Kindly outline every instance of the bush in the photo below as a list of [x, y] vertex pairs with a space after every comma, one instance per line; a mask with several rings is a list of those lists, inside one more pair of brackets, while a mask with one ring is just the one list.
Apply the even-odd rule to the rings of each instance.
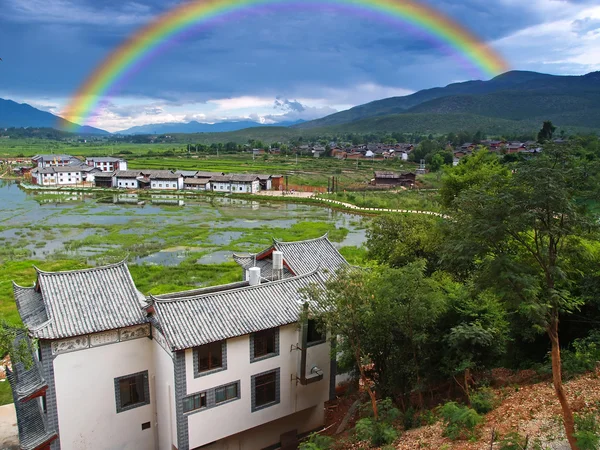
[[577, 443], [580, 450], [598, 450], [600, 447], [600, 424], [595, 416], [592, 412], [585, 415], [575, 415], [575, 425], [576, 431], [574, 435], [577, 440]]
[[460, 405], [455, 402], [449, 402], [440, 407], [440, 414], [446, 424], [446, 428], [443, 435], [453, 440], [474, 438], [475, 427], [483, 421], [483, 419], [475, 410], [462, 405]]
[[334, 441], [332, 437], [321, 435], [317, 433], [313, 433], [309, 435], [308, 439], [303, 442], [299, 445], [299, 450], [328, 450], [332, 445]]
[[600, 359], [600, 331], [594, 330], [586, 338], [574, 340], [570, 349], [564, 350], [561, 354], [562, 366], [563, 370], [566, 374], [571, 375], [587, 372], [595, 369], [596, 364]]
[[376, 447], [392, 443], [398, 438], [398, 434], [392, 425], [379, 420], [375, 420], [371, 418], [363, 418], [356, 423], [355, 430], [357, 438], [362, 441], [369, 441], [371, 445]]
[[502, 438], [499, 442], [498, 450], [526, 450], [528, 444], [527, 439], [516, 432], [511, 432]]
[[485, 414], [493, 410], [496, 404], [496, 397], [493, 391], [489, 388], [482, 388], [470, 395], [471, 404], [472, 408], [479, 414]]
[[368, 415], [357, 422], [355, 428], [356, 437], [362, 441], [369, 441], [372, 446], [378, 447], [383, 445], [390, 444], [398, 438], [398, 433], [392, 424], [400, 417], [400, 411], [394, 406], [390, 398], [378, 401], [378, 409], [379, 417], [377, 421], [372, 417], [373, 413], [370, 402], [362, 405], [362, 413]]

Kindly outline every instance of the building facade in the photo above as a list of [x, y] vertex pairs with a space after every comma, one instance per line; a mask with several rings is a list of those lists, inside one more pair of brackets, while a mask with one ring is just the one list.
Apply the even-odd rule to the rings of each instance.
[[113, 172], [116, 170], [127, 170], [127, 161], [119, 158], [109, 157], [90, 157], [85, 159], [85, 164], [99, 169], [103, 172]]
[[41, 186], [82, 186], [88, 184], [93, 186], [95, 179], [95, 174], [100, 172], [100, 170], [83, 164], [74, 165], [37, 167], [30, 171], [32, 183]]
[[302, 311], [313, 307], [301, 294], [308, 285], [323, 285], [328, 274], [318, 269], [322, 257], [328, 258], [327, 267], [347, 264], [339, 254], [333, 254], [328, 239], [324, 237], [316, 240], [279, 244], [283, 251], [271, 250], [271, 267], [261, 272], [261, 264], [247, 265], [248, 280], [226, 285], [170, 294], [145, 297], [138, 291], [124, 262], [107, 266], [67, 272], [45, 272], [36, 268], [37, 278], [32, 287], [13, 286], [17, 307], [29, 335], [39, 341], [39, 352], [33, 352], [34, 363], [30, 369], [16, 362], [8, 375], [15, 401], [22, 449], [99, 449], [103, 448], [186, 450], [201, 447], [209, 449], [259, 449], [276, 445], [321, 427], [324, 422], [324, 403], [335, 394], [335, 361], [331, 361], [329, 340], [311, 319], [300, 320]]

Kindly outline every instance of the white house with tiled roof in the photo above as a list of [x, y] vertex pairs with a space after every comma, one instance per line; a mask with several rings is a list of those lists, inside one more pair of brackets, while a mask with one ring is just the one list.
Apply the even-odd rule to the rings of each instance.
[[[257, 449], [295, 442], [298, 436], [321, 427], [324, 422], [324, 404], [335, 392], [335, 362], [330, 359], [330, 344], [312, 320], [299, 321], [302, 310], [312, 306], [303, 299], [303, 289], [312, 284], [323, 284], [327, 275], [320, 268], [334, 264], [329, 261], [317, 261], [322, 257], [331, 258], [330, 250], [304, 254], [312, 261], [302, 264], [302, 243], [290, 243], [286, 257], [286, 243], [276, 242], [285, 251], [272, 250], [273, 265], [268, 276], [261, 276], [259, 267], [248, 267], [248, 280], [232, 284], [146, 298], [138, 291], [124, 262], [97, 268], [64, 272], [38, 272], [34, 287], [13, 286], [18, 310], [30, 336], [39, 340], [39, 349], [29, 370], [17, 363], [9, 374], [18, 417], [21, 447], [25, 449], [98, 449], [103, 448], [186, 450], [198, 448], [217, 449]], [[326, 238], [304, 242], [308, 248], [327, 247]], [[283, 262], [295, 271], [284, 275]], [[335, 260], [347, 265], [338, 252]]]

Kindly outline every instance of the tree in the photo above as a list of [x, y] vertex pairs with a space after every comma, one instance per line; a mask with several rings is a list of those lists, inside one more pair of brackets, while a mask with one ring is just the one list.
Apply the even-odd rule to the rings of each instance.
[[367, 240], [366, 245], [368, 252], [368, 257], [382, 264], [387, 264], [393, 267], [401, 267], [420, 259], [426, 259], [428, 272], [433, 273], [439, 265], [439, 248], [443, 237], [438, 232], [439, 228], [435, 223], [441, 219], [429, 216], [414, 214], [392, 214], [380, 216], [374, 219], [371, 225], [367, 230]]
[[552, 139], [553, 134], [556, 129], [557, 128], [553, 125], [551, 121], [544, 121], [543, 124], [542, 128], [538, 133], [537, 138], [539, 143], [543, 143]]
[[370, 399], [375, 420], [378, 419], [377, 399], [365, 371], [364, 362], [369, 356], [364, 347], [364, 341], [368, 333], [368, 323], [373, 314], [372, 272], [351, 268], [339, 272], [328, 280], [324, 289], [315, 285], [307, 287], [304, 293], [316, 306], [313, 311], [321, 311], [317, 320], [325, 325], [330, 332], [332, 336], [341, 337], [340, 347], [351, 354]]
[[574, 432], [573, 414], [562, 384], [559, 330], [559, 318], [578, 309], [582, 301], [574, 295], [571, 267], [572, 255], [582, 252], [582, 240], [591, 236], [596, 227], [597, 220], [586, 209], [582, 201], [589, 193], [594, 178], [574, 155], [570, 146], [557, 146], [547, 145], [542, 155], [525, 161], [514, 166], [512, 175], [496, 173], [480, 184], [475, 183], [461, 191], [450, 203], [449, 212], [453, 218], [448, 224], [448, 244], [446, 255], [451, 260], [458, 254], [477, 262], [480, 282], [494, 287], [504, 298], [514, 300], [518, 311], [527, 317], [535, 328], [546, 333], [551, 343], [552, 372], [554, 389], [561, 406], [566, 434], [572, 449], [578, 449]]

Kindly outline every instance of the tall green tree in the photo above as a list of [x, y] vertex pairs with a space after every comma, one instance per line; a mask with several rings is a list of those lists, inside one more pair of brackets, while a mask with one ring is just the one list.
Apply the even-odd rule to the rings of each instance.
[[542, 128], [538, 133], [537, 138], [539, 143], [543, 143], [551, 140], [554, 132], [555, 132], [556, 128], [552, 123], [551, 121], [544, 121], [543, 124]]
[[511, 176], [497, 172], [481, 184], [475, 184], [462, 190], [448, 205], [452, 220], [447, 221], [449, 226], [447, 257], [451, 260], [459, 255], [477, 262], [481, 282], [494, 287], [505, 299], [513, 299], [518, 310], [528, 318], [535, 328], [546, 333], [551, 345], [552, 372], [554, 389], [561, 406], [566, 434], [572, 450], [578, 449], [574, 432], [573, 414], [562, 384], [559, 330], [559, 320], [562, 315], [571, 313], [580, 307], [581, 301], [574, 293], [573, 285], [576, 281], [571, 274], [571, 256], [583, 251], [582, 243], [596, 228], [597, 218], [592, 216], [581, 200], [589, 195], [594, 178], [585, 168], [570, 147], [546, 145], [541, 155], [514, 166]]

